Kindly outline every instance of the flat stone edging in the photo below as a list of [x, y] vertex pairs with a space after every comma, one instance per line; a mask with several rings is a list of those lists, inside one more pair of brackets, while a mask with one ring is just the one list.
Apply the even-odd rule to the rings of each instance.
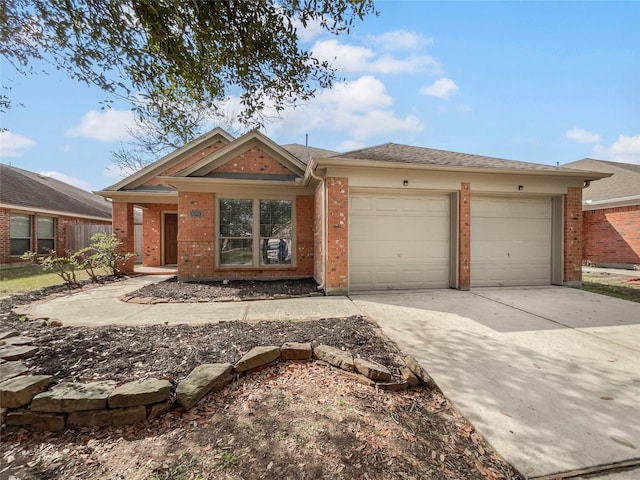
[[351, 352], [324, 345], [313, 348], [311, 343], [288, 342], [281, 346], [257, 346], [250, 350], [234, 365], [227, 363], [207, 364], [199, 365], [173, 389], [173, 385], [167, 380], [150, 379], [133, 381], [119, 386], [114, 381], [104, 381], [84, 383], [61, 382], [48, 388], [55, 381], [54, 377], [45, 375], [28, 375], [28, 369], [17, 362], [0, 362], [0, 370], [3, 375], [12, 377], [0, 382], [0, 424], [27, 427], [34, 430], [61, 431], [69, 428], [107, 426], [122, 426], [155, 419], [177, 408], [187, 411], [192, 408], [207, 394], [220, 390], [240, 376], [263, 368], [277, 361], [310, 361], [314, 359], [344, 371], [358, 382], [381, 390], [396, 391], [421, 385], [431, 388], [435, 387], [435, 383], [413, 357], [405, 357], [400, 379], [395, 382], [390, 371], [380, 364], [353, 356]]
[[289, 294], [276, 294], [269, 296], [266, 295], [241, 298], [232, 296], [205, 298], [196, 298], [186, 301], [172, 301], [171, 299], [162, 297], [141, 297], [136, 295], [126, 294], [119, 297], [119, 300], [126, 303], [148, 305], [175, 303], [216, 303], [243, 302], [263, 300], [277, 300], [297, 298], [320, 297], [326, 296], [323, 292], [311, 292], [311, 293], [299, 295]]

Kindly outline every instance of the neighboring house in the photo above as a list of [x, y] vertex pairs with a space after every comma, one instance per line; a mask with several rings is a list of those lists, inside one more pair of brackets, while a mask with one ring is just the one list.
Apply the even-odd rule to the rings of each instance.
[[28, 251], [37, 251], [45, 254], [49, 249], [64, 253], [67, 248], [67, 226], [79, 224], [111, 224], [111, 205], [104, 198], [49, 177], [0, 163], [0, 264], [19, 262], [22, 254]]
[[583, 190], [583, 211], [584, 247], [583, 259], [587, 264], [605, 267], [635, 268], [640, 265], [640, 165], [627, 164], [587, 158], [566, 164], [565, 167], [607, 173], [612, 176], [593, 183]]
[[[112, 199], [114, 231], [125, 243], [132, 240], [134, 206], [143, 207], [143, 265], [177, 264], [180, 280], [216, 279], [314, 277], [328, 294], [344, 294], [351, 291], [381, 289], [452, 288], [467, 289], [472, 286], [574, 284], [581, 282], [582, 244], [582, 221], [581, 198], [583, 183], [607, 176], [599, 173], [400, 145], [392, 143], [342, 154], [298, 145], [279, 145], [255, 130], [236, 139], [219, 127], [116, 184], [96, 193]], [[288, 254], [284, 256], [279, 249], [284, 242]]]

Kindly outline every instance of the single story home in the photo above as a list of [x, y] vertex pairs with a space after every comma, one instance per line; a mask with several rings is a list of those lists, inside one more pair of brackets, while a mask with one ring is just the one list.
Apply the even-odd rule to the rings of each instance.
[[580, 169], [611, 174], [611, 176], [591, 184], [583, 190], [583, 220], [584, 242], [583, 259], [586, 264], [604, 267], [623, 268], [640, 268], [640, 165], [622, 163], [587, 158], [564, 165], [566, 167]]
[[474, 286], [513, 285], [572, 285], [580, 283], [582, 258], [582, 187], [606, 174], [389, 143], [346, 153], [340, 153], [298, 145], [279, 145], [256, 130], [236, 138], [217, 128], [110, 187], [97, 193], [112, 200], [114, 232], [131, 248], [134, 206], [143, 208], [143, 265], [156, 266], [176, 264], [180, 280], [314, 277], [327, 294], [342, 294], [362, 290], [441, 288], [467, 289]]
[[111, 225], [111, 205], [104, 198], [49, 177], [0, 163], [0, 264], [20, 263], [22, 254], [28, 251], [36, 251], [40, 253], [47, 253], [49, 249], [64, 253], [68, 247], [68, 225], [84, 224]]

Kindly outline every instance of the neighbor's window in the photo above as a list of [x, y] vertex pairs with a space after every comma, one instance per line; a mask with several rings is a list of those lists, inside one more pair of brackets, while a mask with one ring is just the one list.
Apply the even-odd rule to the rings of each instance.
[[18, 256], [31, 250], [31, 216], [26, 214], [10, 213], [10, 255]]
[[37, 216], [37, 254], [46, 254], [55, 249], [55, 234], [56, 230], [55, 225], [55, 218], [46, 216]]
[[292, 264], [292, 200], [277, 200], [221, 199], [219, 203], [219, 261], [222, 266], [236, 265], [241, 266], [257, 266]]
[[291, 264], [292, 216], [292, 202], [285, 200], [260, 200], [260, 265], [283, 264]]
[[220, 200], [219, 215], [220, 223], [219, 227], [220, 237], [220, 265], [244, 265], [249, 266], [253, 264], [253, 200]]

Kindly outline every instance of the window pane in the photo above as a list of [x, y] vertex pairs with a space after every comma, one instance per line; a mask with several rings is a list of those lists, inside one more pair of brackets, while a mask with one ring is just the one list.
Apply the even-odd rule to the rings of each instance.
[[37, 244], [38, 248], [37, 249], [37, 253], [40, 254], [47, 254], [51, 251], [55, 250], [54, 240], [52, 239], [38, 239]]
[[37, 235], [39, 239], [48, 238], [55, 238], [55, 221], [53, 217], [45, 217], [37, 216]]
[[252, 237], [253, 231], [253, 204], [252, 200], [220, 200], [220, 237]]
[[30, 239], [16, 239], [12, 238], [10, 241], [10, 255], [17, 256], [21, 255], [26, 252], [31, 250]]
[[291, 237], [291, 220], [292, 202], [285, 200], [260, 200], [260, 235], [262, 238], [269, 237]]
[[30, 215], [10, 213], [10, 238], [31, 238], [31, 219]]
[[261, 265], [286, 264], [291, 264], [291, 239], [275, 238], [260, 239], [261, 259]]
[[252, 239], [242, 239], [220, 238], [220, 265], [252, 265], [253, 263], [252, 245], [253, 243]]

